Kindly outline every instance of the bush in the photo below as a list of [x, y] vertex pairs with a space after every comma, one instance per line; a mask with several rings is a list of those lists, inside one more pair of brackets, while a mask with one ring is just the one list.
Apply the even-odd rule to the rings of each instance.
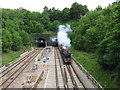
[[2, 51], [5, 52], [9, 52], [11, 49], [12, 43], [13, 45], [12, 37], [11, 33], [7, 30], [3, 28], [2, 31]]

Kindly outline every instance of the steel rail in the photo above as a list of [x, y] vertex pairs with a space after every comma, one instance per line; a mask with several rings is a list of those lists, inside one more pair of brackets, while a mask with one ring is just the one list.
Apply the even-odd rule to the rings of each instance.
[[58, 76], [57, 66], [57, 62], [56, 58], [57, 60], [56, 48], [54, 48], [54, 52], [55, 60], [55, 68], [56, 80], [56, 88], [59, 89], [59, 87]]
[[1, 74], [0, 79], [6, 74], [10, 71], [15, 67], [21, 63], [26, 59], [35, 51], [37, 50], [34, 50], [25, 56], [19, 59], [11, 64], [6, 68], [0, 72], [0, 76]]
[[57, 53], [59, 60], [59, 62], [60, 66], [63, 79], [64, 85], [65, 90], [68, 90], [68, 85], [67, 74], [64, 66], [62, 70], [62, 63], [63, 59], [60, 52], [59, 51], [58, 47], [57, 49]]
[[70, 66], [72, 65], [66, 65], [67, 68], [70, 75], [71, 81], [72, 81], [74, 90], [77, 90], [78, 89], [77, 84], [75, 80], [72, 72]]
[[[0, 87], [5, 88], [3, 89], [7, 89], [9, 86], [18, 76], [29, 64], [39, 53], [41, 49], [39, 49], [34, 53], [33, 54], [33, 55], [30, 59], [29, 61], [29, 59], [26, 61], [25, 62], [23, 65], [16, 70], [15, 71], [15, 72], [11, 74], [13, 75], [11, 75], [3, 82], [2, 83], [0, 86]], [[2, 86], [3, 86], [4, 87], [2, 87]]]

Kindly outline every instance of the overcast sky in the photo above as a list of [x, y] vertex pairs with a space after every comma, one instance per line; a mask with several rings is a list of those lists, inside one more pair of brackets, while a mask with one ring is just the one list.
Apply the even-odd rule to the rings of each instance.
[[58, 9], [61, 10], [65, 8], [66, 7], [70, 8], [71, 6], [74, 2], [78, 2], [78, 3], [83, 5], [87, 5], [87, 6], [89, 10], [93, 10], [99, 5], [103, 7], [103, 8], [116, 1], [117, 0], [0, 0], [0, 7], [3, 8], [8, 8], [13, 9], [17, 8], [22, 7], [28, 10], [33, 11], [37, 11], [41, 12], [43, 11], [43, 7], [46, 6], [49, 8], [55, 7], [56, 9], [60, 8]]

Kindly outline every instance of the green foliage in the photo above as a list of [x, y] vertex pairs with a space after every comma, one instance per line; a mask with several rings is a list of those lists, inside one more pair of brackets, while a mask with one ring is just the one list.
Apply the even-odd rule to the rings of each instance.
[[55, 32], [49, 31], [45, 31], [41, 34], [55, 34]]
[[2, 48], [3, 52], [9, 52], [11, 49], [12, 43], [13, 45], [12, 37], [11, 33], [7, 30], [3, 28], [2, 31]]
[[33, 32], [38, 33], [42, 33], [44, 30], [44, 25], [39, 23], [38, 22], [35, 26], [35, 29], [32, 30]]
[[19, 33], [15, 31], [13, 32], [14, 34], [12, 36], [12, 42], [13, 42], [12, 46], [12, 50], [16, 51], [20, 49], [21, 47], [22, 49], [22, 39], [19, 34]]
[[61, 18], [63, 22], [66, 22], [70, 20], [70, 12], [69, 8], [64, 8], [62, 11], [62, 13]]
[[[7, 64], [11, 62], [12, 61], [13, 61], [19, 57], [20, 55], [20, 54], [16, 52], [12, 52], [10, 53], [6, 53], [6, 54], [2, 56], [2, 66]], [[1, 66], [0, 65], [0, 67], [1, 67]]]
[[[42, 34], [43, 33], [52, 34], [57, 32], [58, 26], [61, 23], [57, 20], [56, 20], [52, 22], [50, 20], [50, 11], [46, 8], [48, 7], [46, 7], [43, 13], [35, 12], [31, 12], [22, 8], [16, 9], [2, 9], [2, 18], [3, 16], [2, 21], [3, 21], [2, 28], [6, 30], [4, 35], [3, 36], [3, 45], [5, 46], [1, 48], [3, 48], [3, 52], [10, 52], [8, 51], [12, 50], [16, 51], [27, 46], [29, 46], [30, 42], [30, 37], [31, 33], [38, 33]], [[55, 10], [55, 9], [52, 10], [56, 12], [58, 11], [59, 13], [59, 10]], [[57, 13], [56, 14], [57, 16]], [[4, 34], [4, 31], [3, 32]], [[7, 38], [8, 37], [10, 38]]]
[[2, 47], [4, 52], [7, 52], [11, 50], [18, 50], [24, 46], [25, 46], [29, 45], [30, 41], [29, 35], [27, 34], [36, 33], [46, 33], [50, 34], [55, 33], [57, 32], [58, 26], [61, 23], [70, 22], [73, 32], [74, 33], [69, 34], [72, 41], [72, 45], [75, 49], [89, 52], [93, 52], [97, 51], [99, 56], [100, 56], [99, 61], [100, 64], [106, 68], [110, 69], [117, 66], [119, 64], [120, 56], [120, 42], [119, 44], [120, 38], [120, 14], [119, 16], [120, 8], [120, 2], [117, 2], [104, 9], [103, 9], [99, 6], [93, 11], [88, 11], [87, 6], [79, 4], [75, 2], [75, 3], [72, 4], [71, 8], [65, 8], [61, 11], [57, 9], [53, 8], [55, 7], [49, 9], [46, 5], [44, 9], [43, 13], [35, 12], [31, 12], [22, 8], [12, 10], [10, 9], [3, 9], [2, 12], [2, 17], [3, 25], [2, 23], [3, 33], [5, 33], [2, 38], [4, 42], [2, 42], [4, 46]]
[[44, 11], [41, 16], [42, 16], [40, 19], [41, 23], [44, 25], [44, 29], [48, 30], [50, 27], [51, 26], [49, 26], [51, 22], [50, 23], [49, 13], [46, 11]]
[[[101, 56], [101, 60], [98, 61], [102, 64], [103, 67], [107, 68], [112, 69], [118, 66], [116, 65], [119, 65], [120, 59], [120, 51], [119, 53], [120, 49], [120, 44], [119, 42], [120, 38], [120, 34], [119, 27], [120, 23], [118, 19], [119, 19], [118, 17], [118, 13], [120, 10], [120, 3], [116, 3], [118, 4], [114, 4], [114, 5], [107, 8], [106, 11], [109, 12], [105, 15], [107, 16], [109, 15], [107, 24], [106, 26], [107, 30], [103, 40], [102, 39], [98, 46], [100, 47], [99, 49], [99, 53]], [[104, 13], [106, 13], [105, 11]]]
[[118, 75], [116, 70], [103, 70], [105, 69], [101, 68], [101, 66], [97, 61], [97, 59], [99, 59], [98, 55], [96, 54], [98, 53], [89, 53], [81, 51], [79, 51], [72, 48], [74, 47], [71, 47], [70, 50], [73, 55], [80, 64], [94, 77], [103, 87], [104, 88], [109, 90], [109, 89], [113, 88], [117, 88], [117, 80], [118, 82], [117, 75]]
[[50, 31], [52, 31], [57, 33], [58, 29], [58, 25], [60, 25], [60, 22], [56, 20], [54, 21], [50, 24], [49, 32]]
[[22, 44], [25, 46], [29, 46], [30, 44], [30, 38], [28, 33], [22, 30], [23, 31], [19, 31], [19, 33], [22, 39]]
[[102, 8], [103, 7], [99, 6], [95, 9], [98, 11], [102, 10]]
[[82, 5], [77, 3], [76, 1], [75, 3], [73, 3], [70, 9], [70, 18], [73, 19], [78, 19], [82, 16], [86, 14], [87, 10], [88, 12], [87, 6], [82, 6]]
[[60, 10], [56, 9], [53, 7], [52, 9], [48, 9], [50, 10], [48, 11], [50, 20], [52, 23], [54, 20], [58, 20], [61, 21], [61, 16], [62, 14]]
[[[92, 52], [97, 51], [99, 56], [99, 63], [106, 69], [113, 69], [117, 67], [119, 65], [120, 61], [120, 42], [119, 44], [120, 38], [120, 26], [120, 17], [119, 13], [120, 9], [120, 2], [118, 3], [114, 3], [105, 9], [103, 9], [99, 6], [97, 7], [95, 11], [88, 12], [86, 15], [81, 17], [80, 19], [73, 22], [70, 22], [71, 26], [73, 30], [73, 32], [70, 36], [72, 40], [72, 44], [75, 49], [80, 50], [86, 51], [88, 52]], [[76, 3], [74, 3], [76, 7], [77, 7], [78, 4]]]
[[84, 39], [84, 50], [90, 52], [88, 51], [92, 51], [96, 49], [96, 45], [98, 44], [98, 33], [96, 29], [94, 28], [91, 28], [87, 29], [83, 39]]
[[102, 59], [98, 61], [103, 65], [103, 67], [112, 69], [112, 68], [116, 67], [119, 63], [120, 57], [120, 51], [119, 53], [120, 49], [120, 44], [118, 40], [116, 40], [120, 38], [120, 36], [117, 35], [120, 35], [120, 31], [117, 32], [111, 34], [113, 35], [109, 35], [104, 39], [103, 39], [99, 45], [100, 49], [99, 47], [99, 54], [102, 55], [101, 58]]
[[[73, 47], [77, 50], [83, 50], [84, 48], [83, 44], [84, 46], [84, 40], [82, 36], [76, 36], [72, 41], [72, 43]], [[78, 41], [78, 39], [79, 39], [79, 40]]]

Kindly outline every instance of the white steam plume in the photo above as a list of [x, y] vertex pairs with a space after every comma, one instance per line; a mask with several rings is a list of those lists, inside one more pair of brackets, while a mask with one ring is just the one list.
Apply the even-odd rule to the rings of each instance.
[[71, 42], [70, 38], [68, 38], [68, 36], [67, 32], [72, 32], [71, 27], [70, 29], [70, 25], [59, 25], [59, 30], [57, 35], [58, 41], [58, 43], [64, 45], [62, 46], [69, 47], [70, 46], [70, 42]]

